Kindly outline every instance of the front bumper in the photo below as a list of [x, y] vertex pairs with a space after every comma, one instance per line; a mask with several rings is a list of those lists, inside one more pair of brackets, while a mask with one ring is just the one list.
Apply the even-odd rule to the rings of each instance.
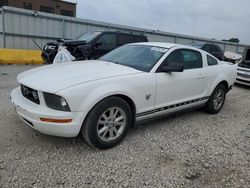
[[57, 53], [57, 51], [53, 51], [49, 52], [49, 53], [43, 50], [41, 56], [43, 60], [45, 63], [46, 64], [53, 64], [53, 61]]
[[[50, 109], [45, 106], [36, 104], [29, 100], [24, 97], [23, 96], [21, 92], [20, 87], [14, 89], [11, 93], [10, 99], [14, 106], [18, 115], [20, 118], [22, 120], [32, 128], [42, 133], [55, 136], [66, 137], [75, 137], [79, 134], [81, 127], [83, 121], [86, 115], [84, 112], [64, 112], [51, 109]], [[71, 119], [73, 120], [69, 123], [54, 123], [44, 122], [40, 120], [40, 118], [63, 119]]]
[[41, 56], [45, 64], [52, 64], [52, 62], [50, 62], [49, 57], [49, 56], [46, 52], [42, 52]]
[[237, 74], [236, 83], [244, 85], [250, 86], [250, 69], [242, 68], [238, 68], [237, 70]]

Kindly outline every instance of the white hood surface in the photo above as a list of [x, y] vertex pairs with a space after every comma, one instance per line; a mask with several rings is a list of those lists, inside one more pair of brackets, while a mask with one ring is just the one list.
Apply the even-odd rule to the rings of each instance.
[[116, 64], [103, 61], [91, 60], [93, 61], [85, 61], [65, 63], [44, 66], [37, 68], [35, 68], [19, 74], [17, 78], [19, 83], [29, 87], [37, 90], [46, 92], [55, 93], [60, 90], [79, 84], [92, 81], [113, 77], [134, 74], [141, 73], [141, 71], [128, 67]]

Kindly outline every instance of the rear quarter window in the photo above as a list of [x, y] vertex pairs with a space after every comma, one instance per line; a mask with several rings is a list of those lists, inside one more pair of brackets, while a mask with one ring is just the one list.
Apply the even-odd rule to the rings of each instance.
[[208, 55], [207, 56], [207, 62], [209, 66], [216, 65], [218, 64], [218, 61], [214, 58]]

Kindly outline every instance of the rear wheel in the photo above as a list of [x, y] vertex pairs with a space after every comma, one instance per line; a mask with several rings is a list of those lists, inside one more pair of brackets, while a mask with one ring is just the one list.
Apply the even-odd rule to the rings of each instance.
[[219, 84], [215, 89], [209, 99], [206, 105], [205, 109], [208, 113], [213, 114], [215, 114], [219, 112], [223, 106], [225, 101], [226, 95], [226, 88], [223, 84]]
[[122, 99], [118, 97], [110, 97], [105, 99], [97, 104], [90, 112], [87, 117], [83, 125], [82, 131], [82, 135], [84, 139], [88, 144], [101, 149], [107, 149], [113, 147], [119, 143], [125, 136], [131, 124], [132, 120], [131, 110], [129, 105]]

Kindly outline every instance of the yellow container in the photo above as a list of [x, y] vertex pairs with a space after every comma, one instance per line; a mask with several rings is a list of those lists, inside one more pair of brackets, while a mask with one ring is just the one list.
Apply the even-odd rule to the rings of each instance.
[[42, 64], [43, 62], [42, 58], [41, 57], [41, 51], [39, 50], [31, 50], [13, 49], [1, 49], [0, 47], [0, 64]]

